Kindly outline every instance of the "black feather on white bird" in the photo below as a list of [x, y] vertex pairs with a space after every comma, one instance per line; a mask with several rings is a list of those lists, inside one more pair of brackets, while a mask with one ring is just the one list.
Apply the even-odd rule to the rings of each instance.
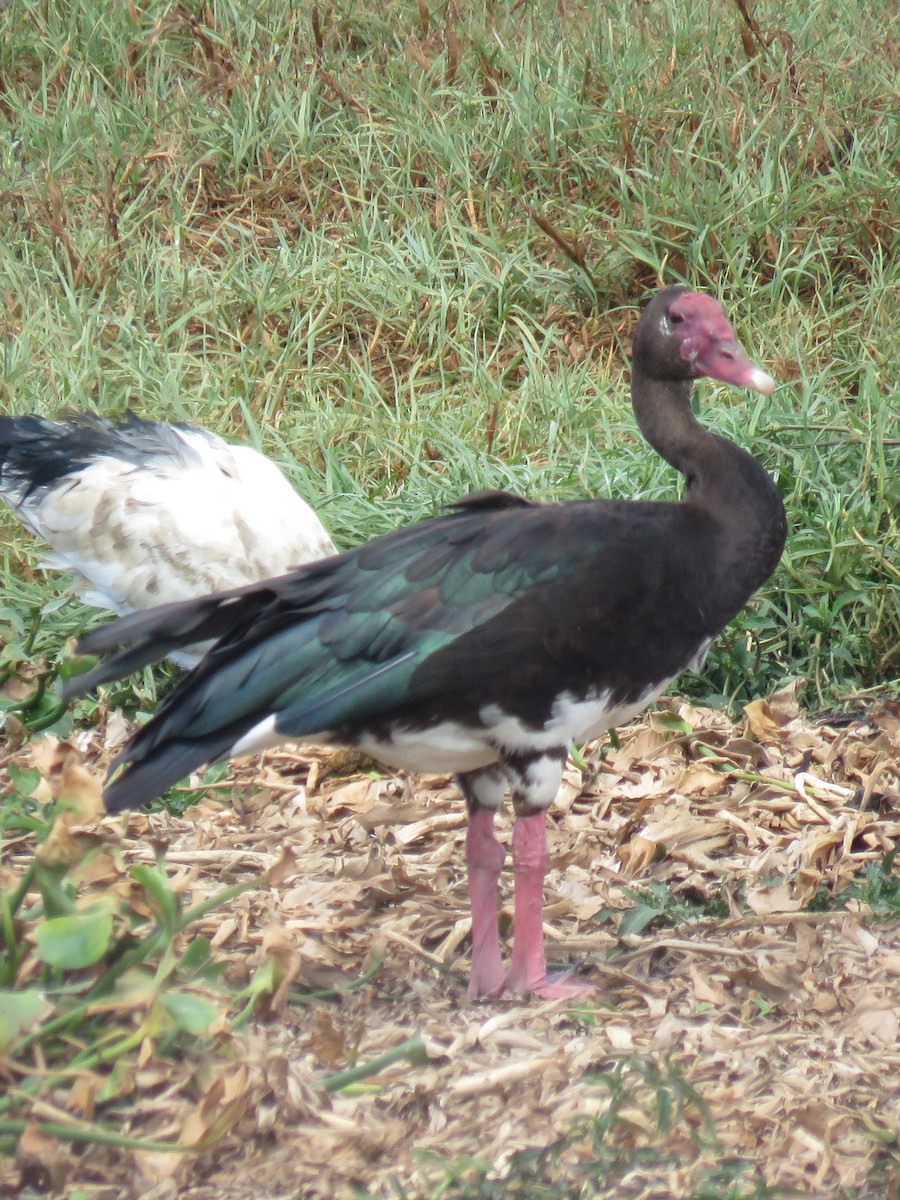
[[[208, 430], [191, 424], [150, 421], [129, 412], [118, 424], [94, 414], [75, 414], [56, 421], [34, 415], [0, 417], [0, 495], [24, 524], [53, 550], [40, 565], [75, 574], [75, 588], [86, 604], [122, 615], [260, 581], [337, 552], [326, 530], [309, 504], [295, 491], [277, 465], [250, 446], [232, 444]], [[182, 666], [196, 665], [204, 647], [193, 646], [176, 651], [171, 657]]]

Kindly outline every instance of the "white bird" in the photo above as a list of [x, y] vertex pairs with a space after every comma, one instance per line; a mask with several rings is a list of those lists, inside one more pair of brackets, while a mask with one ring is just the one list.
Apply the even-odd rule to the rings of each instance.
[[[86, 604], [115, 611], [119, 615], [260, 581], [337, 552], [321, 521], [272, 461], [248, 446], [234, 445], [200, 426], [145, 420], [129, 412], [119, 424], [94, 414], [75, 414], [56, 421], [37, 416], [0, 417], [0, 495], [25, 525], [55, 551], [40, 562], [42, 567], [74, 572], [76, 589]], [[184, 648], [171, 657], [182, 666], [195, 666], [205, 647]]]

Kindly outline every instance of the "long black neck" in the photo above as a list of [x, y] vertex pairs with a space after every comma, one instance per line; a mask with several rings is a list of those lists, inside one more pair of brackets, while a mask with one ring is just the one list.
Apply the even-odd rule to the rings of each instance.
[[783, 505], [771, 477], [749, 453], [732, 442], [705, 429], [695, 418], [691, 406], [692, 380], [660, 380], [648, 375], [635, 363], [632, 374], [632, 403], [642, 435], [662, 457], [687, 478], [687, 500], [709, 512], [726, 531], [732, 548], [750, 556], [746, 563], [750, 573], [766, 578], [780, 558], [786, 534], [786, 523]]
[[632, 403], [641, 432], [650, 445], [670, 464], [691, 480], [697, 473], [697, 468], [714, 437], [695, 419], [691, 405], [692, 380], [656, 379], [646, 374], [636, 361], [632, 369], [631, 385]]

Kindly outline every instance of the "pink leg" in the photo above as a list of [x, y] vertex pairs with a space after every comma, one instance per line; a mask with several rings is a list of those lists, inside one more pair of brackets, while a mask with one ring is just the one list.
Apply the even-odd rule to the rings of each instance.
[[552, 980], [547, 977], [543, 935], [543, 884], [549, 861], [546, 837], [546, 812], [542, 810], [516, 817], [513, 831], [512, 848], [515, 886], [514, 941], [512, 960], [506, 983], [509, 991], [521, 994], [535, 994], [544, 999], [583, 995], [593, 990], [590, 985], [566, 975]]
[[466, 854], [471, 908], [473, 945], [471, 974], [467, 993], [469, 1000], [483, 995], [498, 996], [504, 990], [504, 975], [501, 960], [498, 926], [498, 891], [499, 877], [505, 857], [505, 850], [493, 833], [494, 811], [479, 807], [470, 816], [467, 833]]

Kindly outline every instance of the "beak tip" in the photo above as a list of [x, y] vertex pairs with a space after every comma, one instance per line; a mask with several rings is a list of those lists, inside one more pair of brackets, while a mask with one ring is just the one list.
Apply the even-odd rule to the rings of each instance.
[[773, 377], [759, 367], [753, 367], [752, 371], [747, 381], [747, 385], [754, 390], [767, 396], [772, 396], [778, 384]]

